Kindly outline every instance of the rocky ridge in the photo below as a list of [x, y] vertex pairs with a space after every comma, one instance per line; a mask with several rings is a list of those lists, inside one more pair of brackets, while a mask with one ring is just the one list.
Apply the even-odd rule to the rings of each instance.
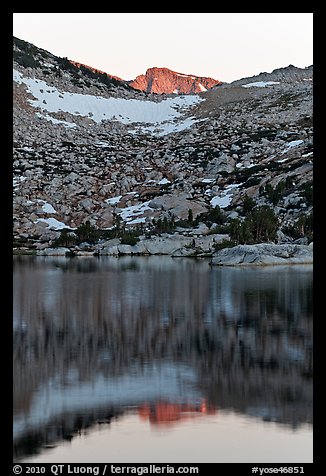
[[193, 94], [200, 93], [220, 84], [222, 82], [211, 78], [179, 73], [173, 71], [167, 68], [154, 67], [147, 69], [146, 74], [137, 76], [133, 81], [128, 83], [134, 88], [148, 93], [167, 94]]
[[128, 82], [119, 77], [114, 75], [110, 75], [110, 74], [98, 69], [91, 66], [87, 65], [83, 63], [77, 62], [73, 60], [68, 60], [72, 63], [71, 64], [77, 67], [83, 71], [87, 73], [89, 71], [92, 73], [97, 74], [101, 74], [106, 76], [111, 79], [113, 78], [114, 79], [122, 83], [126, 83]]
[[[18, 250], [42, 250], [54, 247], [65, 228], [72, 237], [81, 225], [87, 224], [99, 230], [108, 231], [118, 225], [125, 230], [139, 230], [139, 240], [149, 239], [155, 227], [157, 237], [164, 232], [166, 241], [187, 238], [182, 247], [186, 255], [191, 245], [195, 254], [214, 253], [221, 239], [210, 239], [224, 234], [224, 241], [231, 240], [228, 225], [246, 222], [246, 199], [252, 199], [256, 208], [267, 206], [272, 209], [277, 221], [277, 233], [272, 241], [306, 243], [312, 240], [311, 222], [312, 218], [313, 164], [313, 76], [312, 67], [305, 69], [303, 75], [294, 74], [293, 67], [282, 68], [282, 77], [268, 76], [257, 87], [258, 77], [248, 78], [194, 95], [178, 96], [178, 103], [169, 95], [148, 94], [111, 79], [89, 72], [21, 40], [14, 41], [14, 127], [13, 160], [14, 184], [14, 247]], [[87, 246], [67, 246], [77, 252], [100, 252], [112, 235]], [[160, 230], [153, 225], [159, 220], [173, 220], [175, 226], [168, 230]], [[223, 223], [209, 219], [209, 215], [217, 206], [223, 213]], [[209, 246], [204, 248], [195, 241], [208, 236]], [[115, 115], [110, 113], [113, 104]]]
[[[266, 81], [283, 82], [290, 83], [294, 81], [308, 81], [312, 80], [313, 70], [313, 66], [311, 65], [305, 68], [300, 68], [290, 65], [282, 68], [277, 68], [270, 73], [264, 72], [258, 74], [252, 77], [253, 82], [262, 82]], [[248, 83], [248, 78], [244, 78], [239, 80], [234, 81], [230, 84], [233, 86], [243, 85]]]

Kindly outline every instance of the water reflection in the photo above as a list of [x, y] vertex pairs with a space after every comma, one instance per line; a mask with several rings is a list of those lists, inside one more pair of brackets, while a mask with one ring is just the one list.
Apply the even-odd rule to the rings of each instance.
[[14, 419], [15, 458], [35, 452], [43, 446], [62, 439], [67, 439], [98, 421], [110, 422], [134, 407], [139, 415], [155, 424], [176, 422], [204, 413], [213, 415], [219, 409], [228, 409], [264, 420], [297, 427], [304, 423], [312, 424], [312, 266], [272, 267], [253, 269], [211, 268], [206, 260], [172, 259], [166, 257], [74, 258], [15, 257], [14, 262]]
[[217, 412], [214, 406], [208, 406], [204, 399], [201, 403], [196, 405], [192, 404], [178, 404], [167, 402], [157, 402], [153, 405], [149, 404], [144, 404], [138, 408], [138, 414], [142, 420], [148, 420], [153, 425], [169, 427], [181, 421], [192, 419], [202, 415], [215, 415]]

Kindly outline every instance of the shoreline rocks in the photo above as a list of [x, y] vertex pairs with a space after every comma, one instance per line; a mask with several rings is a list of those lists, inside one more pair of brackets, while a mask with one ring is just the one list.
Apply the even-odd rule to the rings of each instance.
[[200, 254], [211, 255], [214, 250], [214, 245], [230, 239], [228, 235], [187, 236], [181, 234], [175, 233], [170, 235], [166, 233], [159, 236], [154, 236], [150, 238], [144, 238], [134, 245], [129, 245], [121, 244], [119, 240], [115, 239], [108, 242], [101, 248], [96, 251], [100, 256], [107, 255], [113, 255], [117, 256], [124, 255], [157, 255], [180, 256], [197, 256]]

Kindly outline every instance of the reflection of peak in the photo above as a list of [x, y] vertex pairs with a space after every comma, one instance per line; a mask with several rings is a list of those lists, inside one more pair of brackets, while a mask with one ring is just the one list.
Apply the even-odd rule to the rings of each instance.
[[145, 404], [138, 408], [138, 413], [141, 419], [148, 420], [153, 424], [158, 425], [164, 425], [169, 426], [174, 424], [179, 421], [195, 418], [201, 415], [216, 415], [216, 410], [213, 406], [208, 406], [204, 399], [200, 404], [196, 405], [190, 404], [184, 404], [163, 402], [159, 402], [154, 405]]
[[[80, 372], [70, 368], [70, 374], [66, 373], [66, 379], [55, 383], [49, 378], [43, 385], [29, 402], [29, 406], [25, 408], [23, 413], [16, 411], [17, 405], [14, 411], [13, 433], [15, 439], [22, 436], [29, 431], [46, 426], [52, 420], [57, 419], [67, 411], [71, 413], [87, 412], [105, 405], [116, 408], [122, 406], [134, 406], [143, 405], [143, 402], [156, 402], [160, 399], [167, 401], [194, 402], [203, 398], [196, 388], [196, 375], [190, 367], [176, 362], [154, 362], [143, 367], [138, 366], [129, 371], [120, 372], [115, 375], [104, 376], [98, 367], [94, 373], [93, 378], [79, 379]], [[23, 395], [17, 403], [22, 408], [21, 402], [27, 393], [25, 388]], [[21, 382], [25, 382], [21, 375]]]

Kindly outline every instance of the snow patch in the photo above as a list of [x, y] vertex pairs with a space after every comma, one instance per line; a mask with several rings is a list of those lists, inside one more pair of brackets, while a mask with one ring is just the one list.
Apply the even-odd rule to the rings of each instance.
[[51, 217], [52, 218], [43, 218], [37, 219], [34, 223], [44, 222], [45, 223], [49, 226], [48, 227], [54, 230], [58, 230], [66, 228], [73, 229], [62, 222], [56, 219]]
[[55, 209], [54, 209], [52, 205], [46, 202], [45, 202], [43, 206], [42, 205], [42, 210], [46, 213], [52, 214], [53, 213], [57, 213]]
[[162, 179], [157, 183], [160, 185], [164, 185], [172, 182], [166, 178], [164, 178]]
[[211, 183], [215, 181], [215, 179], [213, 179], [205, 178], [200, 181], [203, 183]]
[[136, 218], [130, 221], [128, 221], [129, 226], [130, 225], [144, 223], [146, 222], [146, 217], [142, 217], [140, 218]]
[[13, 188], [16, 189], [19, 185], [19, 184], [27, 179], [27, 177], [21, 176], [17, 176], [19, 177], [14, 177], [13, 180]]
[[61, 124], [67, 127], [73, 128], [78, 127], [77, 124], [68, 122], [67, 121], [59, 120], [47, 114], [48, 115], [44, 115], [40, 113], [36, 113], [36, 114], [39, 118], [44, 119], [55, 124]]
[[204, 119], [197, 119], [190, 117], [182, 121], [174, 122], [170, 121], [166, 121], [155, 125], [155, 126], [142, 127], [139, 129], [132, 132], [149, 132], [157, 136], [163, 136], [172, 133], [180, 132], [191, 127], [193, 124], [206, 120]]
[[305, 141], [302, 140], [294, 140], [287, 143], [287, 148], [283, 150], [282, 155], [284, 154], [291, 149], [300, 145]]
[[238, 163], [236, 164], [236, 168], [240, 169], [244, 169], [253, 167], [257, 164], [250, 162], [246, 162], [244, 163]]
[[310, 156], [313, 155], [313, 152], [308, 152], [310, 153], [303, 154], [302, 157], [305, 158]]
[[109, 143], [105, 141], [97, 141], [93, 144], [97, 147], [108, 147], [109, 145]]
[[[150, 201], [149, 201], [142, 203], [126, 207], [126, 208], [117, 209], [116, 211], [120, 216], [123, 220], [129, 224], [135, 223], [133, 220], [147, 211], [151, 211], [153, 210], [149, 205]], [[144, 219], [145, 221], [145, 217], [143, 217]]]
[[226, 186], [224, 190], [222, 191], [220, 195], [213, 197], [210, 201], [211, 206], [214, 207], [218, 206], [221, 208], [225, 208], [230, 205], [231, 202], [233, 197], [233, 190], [238, 187], [242, 184], [231, 184], [227, 186]]
[[116, 196], [105, 200], [106, 203], [111, 205], [115, 205], [116, 204], [121, 200], [122, 196], [123, 195], [118, 195], [120, 196]]
[[280, 82], [269, 81], [265, 82], [261, 81], [259, 82], [257, 82], [249, 83], [241, 86], [245, 88], [254, 87], [264, 87], [273, 85], [278, 84], [280, 84]]
[[293, 140], [295, 141], [290, 141], [287, 145], [288, 148], [291, 148], [296, 147], [304, 142], [302, 141], [304, 140]]
[[196, 79], [196, 77], [189, 75], [182, 74], [178, 73], [175, 74], [180, 77], [190, 78], [194, 80]]
[[21, 147], [19, 148], [18, 149], [18, 150], [26, 152], [29, 152], [33, 153], [35, 150], [33, 148], [29, 147]]

